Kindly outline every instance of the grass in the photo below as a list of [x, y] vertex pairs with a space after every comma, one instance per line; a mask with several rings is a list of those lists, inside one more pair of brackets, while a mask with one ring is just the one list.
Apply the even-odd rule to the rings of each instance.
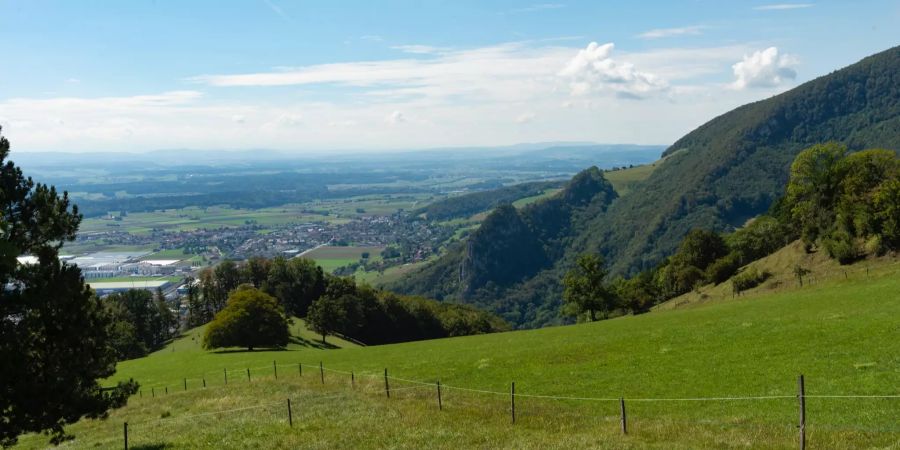
[[[295, 344], [285, 351], [205, 353], [191, 340], [197, 332], [146, 358], [120, 363], [115, 379], [134, 378], [144, 385], [144, 394], [104, 421], [83, 420], [70, 428], [79, 438], [70, 444], [73, 448], [120, 445], [122, 420], [135, 423], [135, 440], [148, 448], [289, 448], [299, 446], [317, 448], [452, 448], [485, 447], [528, 448], [796, 448], [797, 401], [793, 397], [767, 400], [692, 402], [628, 402], [631, 431], [627, 438], [618, 435], [617, 402], [517, 398], [517, 425], [509, 425], [508, 383], [515, 381], [517, 393], [584, 397], [667, 398], [795, 395], [798, 373], [806, 374], [807, 395], [854, 394], [900, 394], [900, 328], [900, 276], [887, 270], [864, 279], [834, 279], [797, 289], [580, 325], [370, 347], [343, 346], [333, 351]], [[810, 448], [900, 447], [899, 399], [842, 399], [808, 398], [807, 409]], [[380, 373], [386, 366], [395, 377], [494, 391], [502, 394], [479, 394], [449, 389], [445, 411], [436, 411], [432, 389], [400, 391], [389, 400], [382, 398]], [[368, 393], [351, 391], [345, 374], [330, 373], [325, 384], [293, 372], [274, 381], [271, 367], [273, 359], [290, 371], [299, 362], [356, 372]], [[205, 392], [192, 380], [188, 392], [147, 400], [146, 389], [153, 385], [181, 389], [184, 377], [196, 380], [209, 373]], [[221, 369], [256, 367], [254, 382], [222, 386]], [[193, 414], [263, 404], [271, 407], [191, 419], [179, 419]], [[290, 395], [299, 409], [294, 428], [286, 427], [283, 402]], [[396, 389], [414, 386], [393, 380]]]
[[373, 261], [379, 260], [384, 247], [366, 247], [344, 246], [321, 246], [304, 253], [302, 257], [314, 260], [325, 272], [332, 272], [338, 268], [357, 262], [361, 259], [363, 253], [369, 253], [369, 258]]

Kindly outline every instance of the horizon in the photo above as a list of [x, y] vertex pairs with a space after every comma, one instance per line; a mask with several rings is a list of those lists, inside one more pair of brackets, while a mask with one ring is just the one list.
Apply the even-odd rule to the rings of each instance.
[[5, 52], [6, 70], [0, 74], [0, 125], [18, 153], [52, 152], [85, 153], [270, 149], [295, 154], [393, 152], [472, 147], [503, 147], [528, 142], [615, 142], [640, 145], [667, 145], [705, 122], [740, 105], [768, 98], [900, 43], [900, 5], [883, 0], [848, 5], [840, 2], [736, 3], [657, 2], [611, 7], [582, 1], [547, 3], [500, 1], [418, 6], [410, 2], [317, 4], [264, 0], [226, 4], [199, 2], [172, 4], [149, 2], [83, 4], [2, 1], [9, 22], [0, 31], [0, 40], [15, 43]]

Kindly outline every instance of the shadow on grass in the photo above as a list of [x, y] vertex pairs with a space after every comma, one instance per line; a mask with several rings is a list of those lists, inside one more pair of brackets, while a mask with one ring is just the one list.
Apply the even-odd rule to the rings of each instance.
[[[334, 344], [326, 342], [324, 343], [318, 340], [312, 340], [297, 336], [291, 336], [289, 342], [296, 345], [310, 348], [321, 349], [339, 349], [340, 347]], [[217, 354], [241, 353], [260, 352], [277, 352], [290, 351], [286, 348], [268, 347], [269, 348], [264, 347], [262, 348], [255, 348], [252, 350], [245, 348], [235, 348], [216, 350], [211, 353]]]
[[148, 444], [133, 446], [128, 447], [134, 450], [160, 450], [171, 449], [176, 448], [169, 444], [162, 443], [160, 444]]

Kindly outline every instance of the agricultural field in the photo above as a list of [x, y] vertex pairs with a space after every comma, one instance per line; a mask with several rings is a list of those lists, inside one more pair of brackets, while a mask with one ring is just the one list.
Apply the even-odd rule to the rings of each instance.
[[[69, 429], [78, 437], [63, 448], [114, 447], [122, 444], [122, 422], [130, 422], [134, 445], [149, 448], [291, 447], [334, 448], [504, 447], [509, 448], [588, 447], [611, 448], [797, 448], [797, 377], [804, 373], [806, 382], [807, 434], [810, 448], [889, 448], [900, 444], [900, 429], [896, 420], [900, 391], [900, 342], [895, 338], [900, 310], [900, 277], [896, 271], [882, 271], [865, 278], [835, 278], [801, 288], [579, 325], [361, 348], [334, 342], [340, 349], [319, 349], [313, 335], [300, 336], [286, 351], [203, 351], [198, 347], [198, 329], [149, 357], [120, 363], [113, 380], [133, 378], [143, 384], [142, 394], [104, 420], [83, 420]], [[624, 397], [628, 413], [628, 436], [621, 435], [618, 398]], [[510, 383], [516, 386], [516, 423], [511, 423]], [[25, 437], [20, 448], [43, 448], [42, 438]], [[287, 425], [286, 398], [296, 405], [293, 428]], [[437, 409], [435, 381], [443, 383], [443, 411]], [[383, 369], [389, 369], [392, 396], [385, 397]], [[320, 360], [327, 369], [323, 385], [317, 371]], [[229, 368], [230, 383], [224, 386], [223, 368]], [[156, 398], [146, 398], [149, 388], [154, 388]], [[252, 381], [246, 381], [246, 369], [251, 368]], [[355, 389], [350, 384], [350, 371], [354, 371]], [[276, 381], [272, 361], [279, 367]], [[204, 377], [209, 387], [199, 387]]]
[[340, 267], [357, 262], [361, 259], [364, 253], [369, 253], [369, 260], [376, 261], [381, 260], [381, 252], [385, 247], [366, 247], [344, 246], [320, 246], [301, 254], [302, 257], [314, 260], [319, 265], [327, 272], [331, 272]]

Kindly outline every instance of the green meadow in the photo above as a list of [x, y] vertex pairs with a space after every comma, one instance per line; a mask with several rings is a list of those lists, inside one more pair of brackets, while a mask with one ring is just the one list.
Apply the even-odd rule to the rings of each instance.
[[[142, 384], [142, 393], [105, 420], [84, 420], [69, 428], [77, 437], [66, 448], [120, 447], [123, 422], [133, 423], [134, 448], [370, 448], [473, 447], [542, 448], [581, 447], [614, 448], [797, 448], [797, 376], [805, 374], [809, 448], [892, 448], [900, 446], [900, 398], [824, 398], [833, 395], [900, 395], [900, 278], [896, 271], [881, 271], [866, 279], [836, 279], [797, 289], [578, 325], [363, 348], [331, 337], [325, 346], [297, 320], [292, 344], [286, 350], [206, 352], [199, 347], [199, 330], [194, 330], [149, 357], [120, 363], [112, 381], [133, 378]], [[436, 387], [400, 381], [443, 382], [445, 399], [443, 412], [436, 409]], [[620, 435], [618, 397], [625, 397], [630, 434]], [[517, 424], [510, 424], [510, 383], [516, 382]], [[294, 427], [286, 426], [286, 399], [290, 397], [298, 409]], [[389, 369], [394, 396], [385, 398], [383, 371]], [[29, 436], [22, 440], [21, 448], [44, 447], [42, 439]], [[328, 370], [322, 385], [317, 368], [321, 361]], [[590, 398], [585, 400], [541, 398], [529, 395]], [[356, 390], [351, 389], [349, 371], [356, 376]], [[215, 413], [249, 406], [257, 409]], [[224, 369], [229, 372], [229, 385], [224, 385]]]

